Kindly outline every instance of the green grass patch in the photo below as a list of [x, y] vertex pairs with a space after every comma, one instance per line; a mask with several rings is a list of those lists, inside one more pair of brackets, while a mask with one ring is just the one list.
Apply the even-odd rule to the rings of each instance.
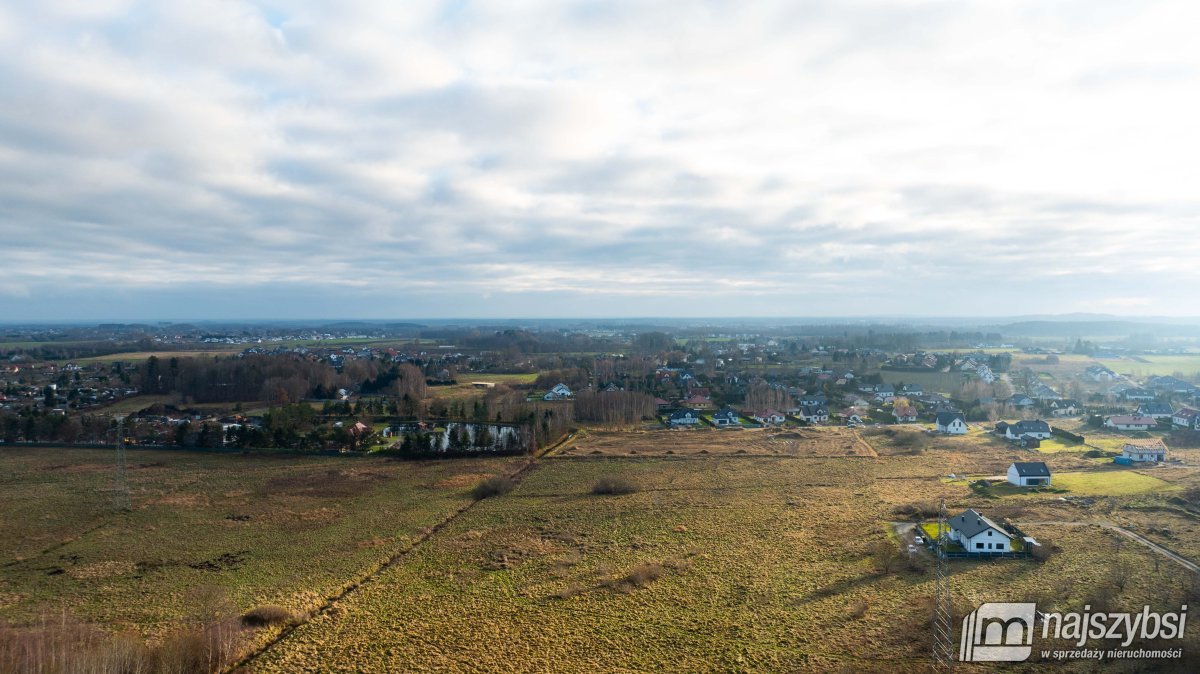
[[1109, 470], [1105, 471], [1058, 473], [1052, 474], [1052, 485], [1078, 495], [1118, 496], [1179, 490], [1180, 487], [1155, 477], [1129, 470]]

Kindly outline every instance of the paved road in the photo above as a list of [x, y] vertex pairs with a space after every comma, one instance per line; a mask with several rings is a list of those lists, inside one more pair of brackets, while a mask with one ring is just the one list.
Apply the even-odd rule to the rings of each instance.
[[1086, 522], [1046, 521], [1031, 521], [1029, 522], [1015, 523], [1019, 526], [1099, 526], [1115, 532], [1145, 546], [1163, 556], [1175, 562], [1194, 573], [1200, 573], [1200, 565], [1131, 531], [1106, 521]]

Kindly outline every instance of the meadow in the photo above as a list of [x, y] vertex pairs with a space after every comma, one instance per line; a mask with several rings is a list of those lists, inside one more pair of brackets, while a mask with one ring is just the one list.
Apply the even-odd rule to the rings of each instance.
[[[1057, 492], [1008, 497], [978, 493], [946, 473], [994, 475], [1029, 453], [977, 433], [961, 438], [932, 437], [916, 452], [897, 434], [861, 438], [848, 429], [624, 432], [585, 430], [558, 453], [535, 462], [486, 458], [411, 463], [374, 458], [267, 456], [131, 450], [132, 512], [113, 512], [109, 451], [0, 449], [0, 537], [10, 543], [0, 564], [0, 621], [22, 624], [61, 610], [111, 631], [130, 630], [154, 638], [187, 621], [216, 589], [234, 614], [276, 604], [299, 618], [295, 627], [245, 631], [245, 649], [256, 648], [241, 672], [388, 671], [700, 671], [927, 671], [932, 577], [924, 561], [903, 556], [890, 524], [944, 498], [952, 515], [968, 507], [1021, 521], [1111, 521], [1145, 531], [1147, 521], [1180, 534], [1192, 525], [1175, 500], [1183, 488], [1200, 484], [1200, 475], [1190, 467], [1159, 469], [1157, 478], [1130, 471], [1106, 471], [1095, 475], [1152, 481], [1136, 489], [1111, 489], [1092, 505], [1063, 502]], [[961, 616], [982, 601], [1037, 600], [1042, 607], [1078, 608], [1127, 567], [1110, 600], [1121, 606], [1169, 606], [1192, 590], [1175, 566], [1099, 527], [1026, 526], [1053, 553], [1047, 560], [957, 561], [951, 565], [956, 610]], [[1071, 451], [1045, 455], [1058, 476], [1089, 494], [1092, 464]], [[528, 466], [514, 485], [477, 500], [473, 490], [482, 480]], [[865, 446], [845, 455], [847, 442]], [[1013, 671], [1037, 671], [1033, 662]]]
[[236, 614], [269, 603], [303, 614], [406, 548], [448, 515], [473, 502], [470, 489], [485, 476], [514, 470], [513, 460], [482, 459], [468, 463], [440, 462], [411, 463], [372, 458], [265, 456], [168, 451], [130, 450], [128, 474], [132, 511], [116, 512], [113, 506], [113, 454], [111, 450], [5, 448], [0, 448], [0, 539], [6, 541], [0, 563], [0, 621], [20, 623], [36, 619], [42, 612], [66, 610], [80, 620], [150, 636], [161, 635], [193, 619], [196, 592], [218, 589]]

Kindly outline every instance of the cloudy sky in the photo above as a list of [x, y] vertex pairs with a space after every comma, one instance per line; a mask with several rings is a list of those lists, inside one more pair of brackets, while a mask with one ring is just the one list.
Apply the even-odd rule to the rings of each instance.
[[1078, 312], [1200, 316], [1200, 39], [1200, 2], [1015, 1], [657, 2], [653, 0], [321, 2], [42, 0], [0, 3], [0, 319], [646, 316], [979, 315]]

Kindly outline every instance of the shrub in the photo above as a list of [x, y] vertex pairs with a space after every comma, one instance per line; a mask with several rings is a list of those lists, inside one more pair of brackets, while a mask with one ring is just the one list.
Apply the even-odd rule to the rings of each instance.
[[262, 627], [279, 624], [285, 624], [293, 621], [297, 618], [290, 610], [276, 605], [267, 605], [254, 608], [241, 616], [241, 621], [244, 626], [251, 627]]
[[603, 585], [622, 593], [629, 593], [636, 589], [645, 587], [665, 574], [665, 570], [662, 565], [655, 563], [644, 563], [632, 569], [628, 574], [623, 577], [605, 582]]
[[906, 431], [897, 433], [893, 439], [893, 443], [896, 447], [911, 448], [915, 449], [919, 448], [923, 448], [929, 445], [929, 437], [920, 433]]
[[855, 620], [860, 619], [865, 615], [869, 607], [869, 602], [866, 600], [858, 600], [853, 602], [848, 606], [847, 613], [848, 617]]
[[604, 476], [597, 480], [592, 489], [592, 493], [598, 495], [611, 495], [628, 494], [638, 491], [638, 485], [628, 478], [620, 476]]
[[939, 506], [931, 501], [923, 501], [898, 505], [893, 508], [893, 513], [900, 516], [904, 516], [912, 520], [927, 520], [936, 519], [939, 514]]
[[509, 492], [515, 487], [515, 483], [509, 478], [504, 476], [493, 476], [479, 483], [474, 489], [472, 493], [476, 500], [481, 500], [493, 496], [505, 494]]

